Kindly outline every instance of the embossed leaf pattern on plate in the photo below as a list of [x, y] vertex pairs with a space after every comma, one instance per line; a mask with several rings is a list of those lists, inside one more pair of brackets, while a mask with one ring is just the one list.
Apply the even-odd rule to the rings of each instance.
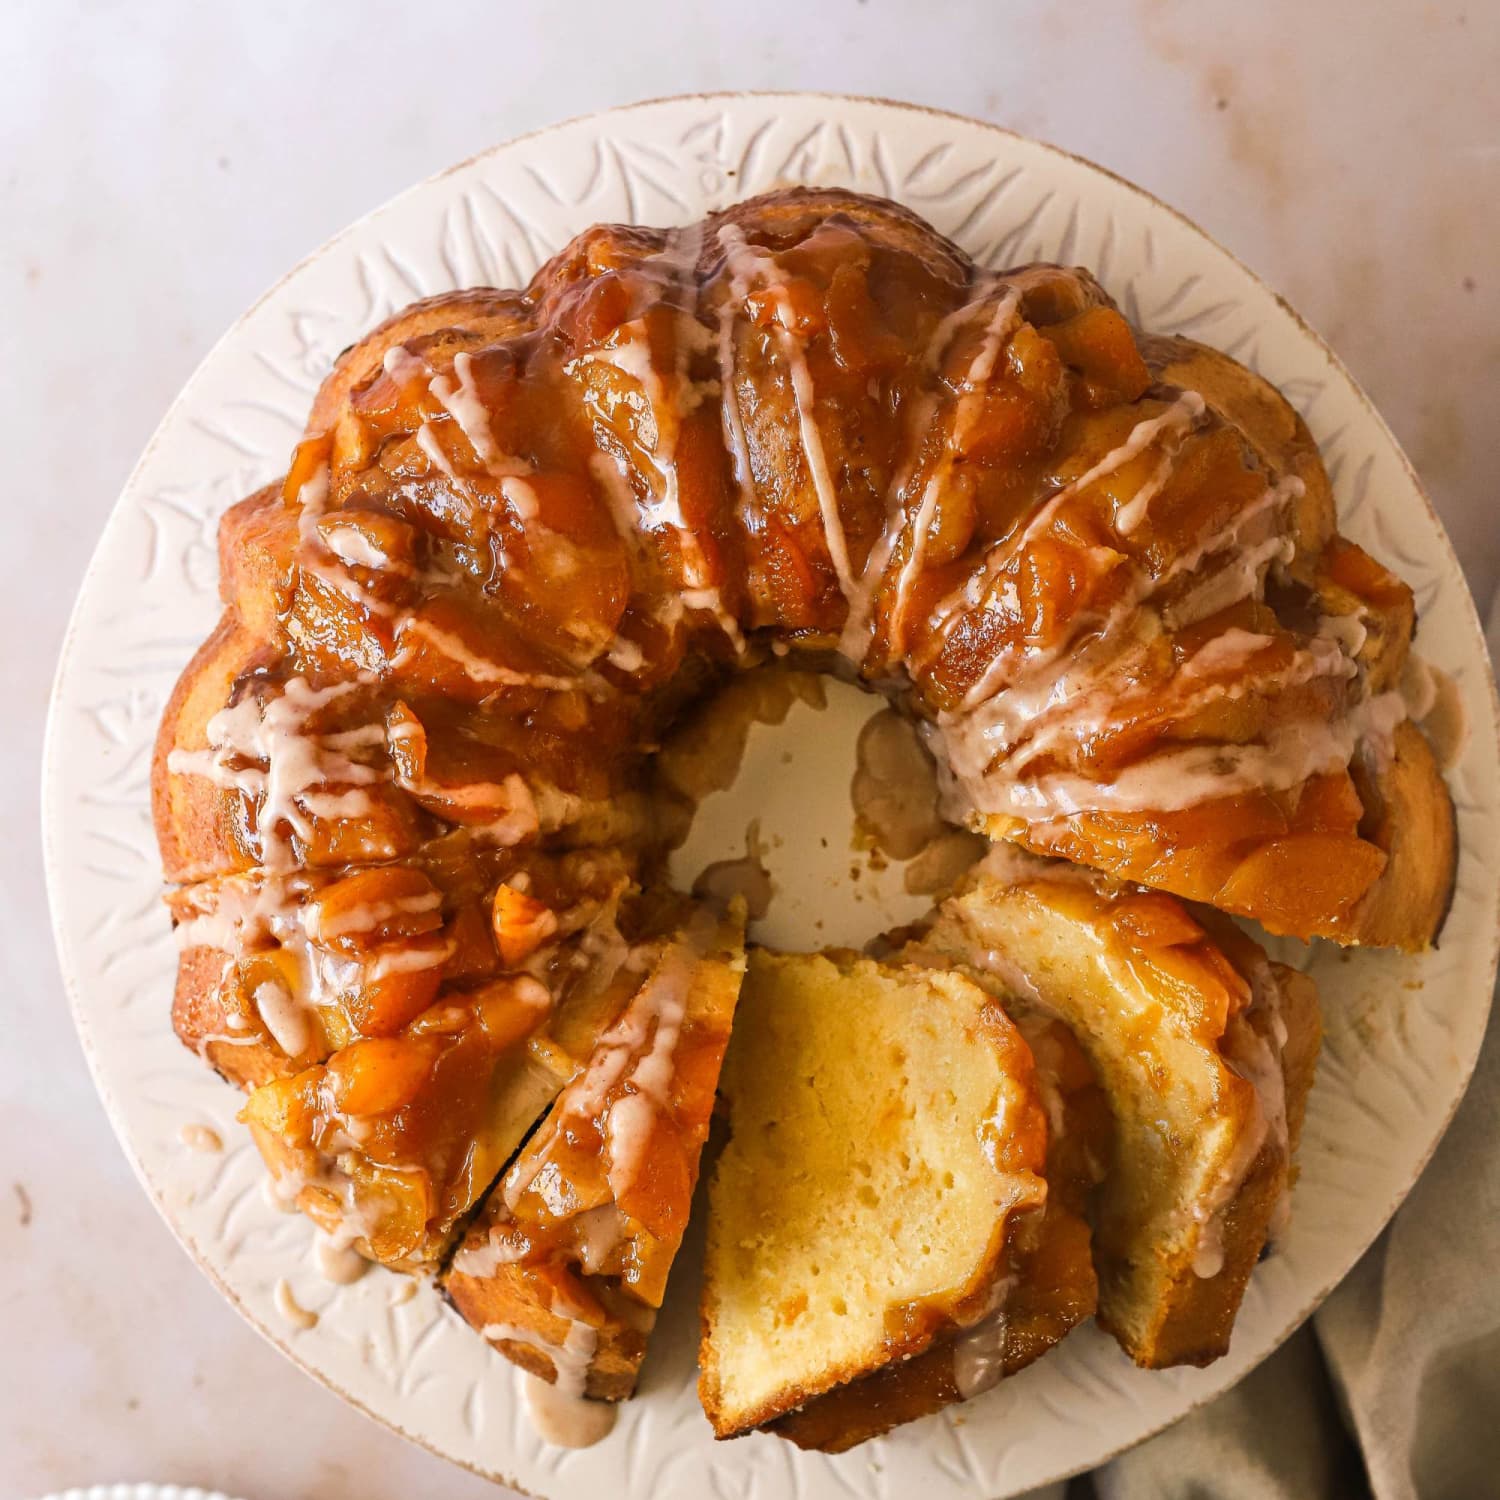
[[[865, 100], [728, 96], [665, 101], [573, 123], [499, 148], [411, 191], [349, 229], [276, 286], [210, 355], [166, 417], [107, 525], [76, 610], [53, 702], [44, 779], [49, 878], [62, 963], [91, 1065], [129, 1154], [174, 1230], [237, 1305], [298, 1362], [376, 1416], [444, 1455], [543, 1495], [589, 1497], [620, 1486], [663, 1498], [1010, 1495], [1102, 1459], [1229, 1385], [1288, 1332], [1351, 1265], [1409, 1188], [1455, 1104], [1477, 1053], [1492, 989], [1500, 818], [1490, 680], [1477, 625], [1455, 560], [1394, 441], [1329, 354], [1247, 271], [1171, 211], [1085, 163], [980, 124]], [[1453, 780], [1464, 850], [1449, 928], [1439, 952], [1411, 959], [1288, 948], [1322, 983], [1329, 1041], [1308, 1118], [1293, 1226], [1283, 1246], [1256, 1272], [1230, 1355], [1207, 1371], [1137, 1372], [1092, 1328], [984, 1398], [836, 1458], [803, 1454], [769, 1436], [713, 1445], [692, 1390], [697, 1319], [680, 1290], [665, 1312], [642, 1385], [608, 1442], [579, 1454], [544, 1448], [521, 1415], [511, 1371], [424, 1286], [409, 1302], [385, 1272], [335, 1290], [311, 1271], [309, 1225], [266, 1204], [258, 1159], [234, 1119], [238, 1098], [180, 1050], [167, 1025], [174, 961], [147, 804], [151, 743], [165, 694], [217, 612], [214, 525], [227, 505], [281, 473], [316, 385], [343, 347], [411, 298], [481, 281], [520, 285], [575, 232], [600, 219], [684, 222], [745, 195], [792, 182], [856, 187], [901, 198], [991, 267], [1046, 257], [1091, 266], [1131, 317], [1152, 331], [1188, 333], [1228, 350], [1283, 387], [1321, 441], [1347, 530], [1404, 570], [1425, 610], [1419, 647], [1457, 673], [1474, 731]], [[273, 1310], [280, 1278], [320, 1321], [293, 1335]], [[212, 1126], [227, 1144], [218, 1156], [189, 1151], [178, 1134], [187, 1122]]]

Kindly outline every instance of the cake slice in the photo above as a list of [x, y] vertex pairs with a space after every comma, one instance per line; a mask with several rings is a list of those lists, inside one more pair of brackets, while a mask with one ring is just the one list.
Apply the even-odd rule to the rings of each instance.
[[1095, 1311], [1098, 1293], [1085, 1208], [1111, 1154], [1113, 1122], [1092, 1068], [1066, 1026], [1027, 1010], [1019, 997], [1005, 996], [1002, 1001], [1033, 1053], [1038, 1087], [1048, 1116], [1047, 1199], [1043, 1211], [1019, 1217], [1009, 1255], [1011, 1274], [1002, 1305], [987, 1320], [938, 1340], [923, 1353], [833, 1389], [770, 1424], [770, 1430], [804, 1448], [836, 1453], [975, 1395], [1037, 1359]]
[[1268, 961], [1260, 948], [1222, 917], [1190, 909], [1168, 894], [1118, 886], [1076, 869], [1001, 849], [943, 906], [906, 957], [947, 966], [958, 964], [1003, 993], [1020, 996], [1030, 1010], [1065, 1022], [1092, 1063], [1115, 1118], [1115, 1147], [1097, 1202], [1094, 1249], [1099, 1278], [1099, 1319], [1137, 1363], [1149, 1367], [1207, 1363], [1225, 1353], [1244, 1289], [1293, 1179], [1293, 1159], [1321, 1035], [1315, 987], [1305, 975]]
[[719, 920], [699, 911], [681, 932], [656, 944], [645, 980], [601, 1036], [586, 1066], [566, 1088], [502, 1179], [464, 1240], [444, 1281], [457, 1310], [510, 1360], [571, 1395], [618, 1401], [632, 1394], [646, 1345], [686, 1223], [745, 965], [743, 906]]
[[711, 1180], [702, 1315], [700, 1398], [718, 1437], [730, 1437], [760, 1427], [847, 1383], [911, 1359], [989, 1322], [970, 1348], [977, 1380], [999, 1373], [992, 1347], [1021, 1254], [1022, 1232], [1043, 1216], [1047, 1124], [1029, 1050], [995, 998], [961, 975], [890, 966], [849, 955], [756, 955], [752, 957], [721, 1089], [728, 1102], [730, 1137]]

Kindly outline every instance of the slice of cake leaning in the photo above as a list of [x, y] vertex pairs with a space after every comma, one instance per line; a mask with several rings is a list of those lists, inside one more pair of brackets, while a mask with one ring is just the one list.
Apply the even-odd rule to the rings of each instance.
[[687, 1219], [745, 966], [743, 908], [738, 902], [730, 915], [718, 919], [700, 911], [672, 935], [653, 944], [645, 980], [600, 1038], [587, 1064], [562, 1093], [502, 1178], [455, 1256], [444, 1285], [459, 1312], [511, 1361], [570, 1395], [617, 1401], [631, 1395]]
[[[1052, 1210], [1045, 1180], [1048, 1126], [1030, 1050], [995, 998], [962, 975], [886, 965], [849, 955], [792, 956], [754, 953], [721, 1088], [728, 1104], [730, 1136], [711, 1183], [703, 1297], [700, 1396], [717, 1436], [729, 1438], [815, 1408], [826, 1393], [862, 1386], [859, 1413], [833, 1413], [835, 1432], [787, 1432], [808, 1446], [841, 1447], [904, 1419], [909, 1388], [872, 1386], [880, 1371], [921, 1367], [945, 1395], [923, 1411], [975, 1392], [1047, 1346], [1094, 1308], [1086, 1229], [1059, 1196]], [[1025, 1268], [1034, 1256], [1060, 1284], [1045, 1293]], [[1025, 1306], [1028, 1282], [1039, 1290], [1034, 1306]]]
[[1099, 1274], [1099, 1320], [1138, 1364], [1152, 1368], [1209, 1362], [1225, 1354], [1249, 1276], [1283, 1213], [1295, 1174], [1295, 1154], [1322, 1033], [1316, 991], [1309, 977], [1269, 960], [1259, 946], [1218, 914], [1187, 906], [1176, 898], [1008, 850], [997, 850], [934, 915], [925, 933], [903, 953], [907, 959], [963, 968], [1017, 1009], [1065, 1024], [1091, 1062], [1114, 1117], [1114, 1147], [1094, 1202], [1094, 1252]]

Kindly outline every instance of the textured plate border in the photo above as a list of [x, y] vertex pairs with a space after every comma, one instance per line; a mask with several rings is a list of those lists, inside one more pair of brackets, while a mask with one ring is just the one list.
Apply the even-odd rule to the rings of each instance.
[[[188, 1252], [255, 1326], [307, 1370], [379, 1420], [456, 1462], [538, 1493], [582, 1498], [606, 1488], [671, 1496], [1011, 1495], [1102, 1461], [1231, 1385], [1304, 1319], [1371, 1242], [1417, 1178], [1461, 1097], [1483, 1037], [1494, 982], [1500, 895], [1500, 788], [1495, 691], [1477, 618], [1452, 549], [1396, 441], [1335, 357], [1278, 296], [1181, 216], [1094, 165], [980, 122], [882, 101], [808, 95], [714, 95], [655, 101], [571, 122], [498, 147], [411, 190], [342, 233], [290, 273], [226, 334], [169, 409], [110, 517], [86, 576], [59, 662], [43, 759], [43, 819], [49, 890], [62, 968], [86, 1055], [115, 1127], [145, 1187]], [[1330, 465], [1344, 529], [1400, 568], [1418, 591], [1422, 652], [1454, 673], [1473, 731], [1452, 777], [1464, 854], [1442, 949], [1417, 959], [1299, 950], [1324, 989], [1330, 1036], [1309, 1112], [1296, 1214], [1285, 1245], [1256, 1272], [1229, 1356], [1205, 1371], [1137, 1372], [1092, 1328], [987, 1397], [831, 1460], [761, 1437], [713, 1446], [690, 1387], [696, 1326], [690, 1287], [674, 1287], [638, 1398], [607, 1443], [577, 1454], [543, 1448], [520, 1413], [508, 1367], [448, 1315], [430, 1289], [403, 1303], [385, 1274], [338, 1291], [320, 1284], [306, 1263], [307, 1226], [264, 1205], [254, 1153], [233, 1122], [235, 1096], [183, 1056], [165, 1024], [173, 961], [147, 804], [150, 743], [166, 691], [216, 615], [214, 525], [226, 505], [280, 471], [318, 379], [341, 347], [410, 298], [464, 283], [518, 284], [572, 233], [601, 218], [676, 223], [758, 190], [790, 182], [850, 185], [900, 198], [993, 266], [1043, 257], [1091, 265], [1133, 319], [1152, 331], [1190, 333], [1229, 351], [1279, 384], [1308, 420]], [[274, 1313], [273, 1288], [285, 1276], [303, 1304], [326, 1313], [315, 1328], [293, 1335]], [[211, 1157], [186, 1151], [177, 1133], [188, 1120], [217, 1127], [228, 1149]]]

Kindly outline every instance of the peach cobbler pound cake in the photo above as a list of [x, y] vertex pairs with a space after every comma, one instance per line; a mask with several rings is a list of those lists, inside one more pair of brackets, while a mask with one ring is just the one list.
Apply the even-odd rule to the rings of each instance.
[[[662, 856], [683, 834], [684, 800], [657, 773], [659, 749], [687, 707], [772, 656], [880, 691], [922, 729], [950, 817], [1006, 849], [908, 935], [886, 969], [847, 959], [754, 959], [748, 1008], [731, 1044], [730, 1141], [715, 1197], [705, 1395], [721, 1433], [772, 1422], [795, 1441], [836, 1447], [968, 1393], [960, 1364], [988, 1327], [987, 1376], [1020, 1366], [1093, 1310], [1139, 1362], [1203, 1361], [1223, 1352], [1247, 1277], [1292, 1175], [1292, 1152], [1317, 1042], [1316, 1003], [1306, 982], [1275, 966], [1219, 914], [1284, 935], [1420, 950], [1441, 926], [1454, 874], [1453, 813], [1428, 743], [1399, 691], [1415, 617], [1410, 589], [1339, 531], [1318, 451], [1300, 419], [1273, 388], [1223, 354], [1134, 330], [1086, 270], [1034, 264], [998, 273], [897, 205], [841, 191], [786, 190], [669, 231], [597, 225], [566, 246], [524, 290], [469, 289], [414, 303], [346, 350], [321, 388], [282, 482], [251, 495], [219, 531], [223, 618], [188, 666], [162, 720], [152, 803], [182, 947], [172, 1021], [183, 1040], [247, 1095], [243, 1112], [279, 1190], [343, 1243], [390, 1267], [429, 1274], [504, 1355], [572, 1391], [616, 1399], [631, 1391], [686, 1218], [744, 966], [743, 914], [671, 891]], [[817, 1177], [810, 1157], [796, 1255], [791, 1202], [754, 1178], [792, 1169], [761, 1125], [811, 1114], [757, 1058], [814, 1050], [822, 1088], [838, 1090], [841, 1053], [866, 1058], [872, 1094], [920, 1131], [925, 1176], [870, 1142], [862, 1184]], [[938, 1255], [949, 1280], [925, 1284], [908, 1252], [918, 1202], [968, 1205]], [[774, 1304], [745, 1290], [795, 1260], [797, 1289]], [[953, 1102], [932, 1093], [939, 1053], [951, 1052]], [[828, 1129], [876, 1129], [849, 1101]], [[987, 1136], [988, 1089], [1016, 1104]], [[886, 1015], [890, 1035], [862, 1036], [859, 1015]]]

